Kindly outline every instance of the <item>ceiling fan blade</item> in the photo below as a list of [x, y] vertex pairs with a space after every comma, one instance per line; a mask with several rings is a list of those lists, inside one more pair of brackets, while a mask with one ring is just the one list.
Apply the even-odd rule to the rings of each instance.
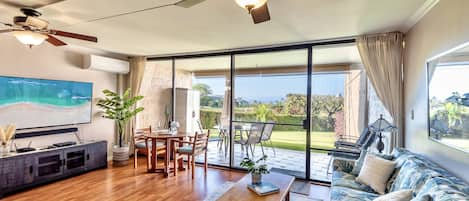
[[73, 33], [69, 32], [66, 32], [57, 30], [50, 30], [50, 34], [56, 35], [59, 36], [67, 37], [76, 39], [88, 41], [97, 43], [98, 40], [97, 37], [80, 34]]
[[11, 7], [19, 8], [23, 8], [27, 7], [28, 8], [33, 8], [35, 9], [40, 8], [46, 6], [64, 1], [65, 0], [42, 0], [38, 1], [28, 0], [1, 0], [0, 3], [1, 4]]
[[173, 5], [179, 6], [185, 8], [189, 8], [194, 6], [206, 0], [182, 0], [178, 2]]
[[261, 6], [258, 8], [251, 10], [251, 15], [255, 24], [256, 24], [268, 21], [271, 19], [270, 16], [270, 15], [267, 4], [266, 2], [265, 4]]
[[46, 38], [47, 42], [48, 42], [55, 46], [62, 46], [67, 45], [66, 43], [49, 34], [47, 34], [48, 38], [47, 40]]
[[3, 30], [0, 30], [0, 33], [6, 33], [16, 31], [15, 29], [7, 29]]

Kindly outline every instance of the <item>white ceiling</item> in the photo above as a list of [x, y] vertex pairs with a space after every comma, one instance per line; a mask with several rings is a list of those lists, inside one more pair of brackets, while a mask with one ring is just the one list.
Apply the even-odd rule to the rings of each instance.
[[[140, 0], [136, 1], [122, 0], [68, 0], [39, 9], [43, 14], [43, 18], [51, 22], [51, 27], [63, 30], [98, 36], [100, 42], [96, 44], [69, 39], [63, 39], [68, 43], [118, 53], [133, 55], [157, 55], [205, 51], [288, 43], [352, 36], [367, 33], [384, 32], [398, 30], [406, 32], [413, 22], [427, 6], [429, 1], [433, 2], [436, 0], [269, 0], [269, 7], [272, 18], [270, 22], [254, 25], [249, 15], [232, 0], [208, 0], [194, 7], [186, 9], [174, 6], [93, 22], [86, 21], [107, 16], [174, 2], [178, 0]], [[20, 14], [16, 9], [0, 5], [0, 20], [4, 22], [11, 22], [12, 16]], [[4, 34], [0, 37], [9, 37]]]

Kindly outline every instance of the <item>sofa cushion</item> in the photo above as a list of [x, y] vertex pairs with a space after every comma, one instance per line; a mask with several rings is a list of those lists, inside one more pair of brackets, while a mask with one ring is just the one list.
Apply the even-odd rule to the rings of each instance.
[[410, 158], [404, 162], [402, 166], [399, 170], [395, 179], [389, 191], [390, 192], [401, 190], [410, 189], [415, 190], [413, 191], [418, 192], [427, 179], [438, 176], [442, 175], [433, 170], [428, 168], [424, 163], [419, 160], [417, 160]]
[[360, 182], [355, 181], [356, 177], [355, 175], [351, 174], [341, 171], [335, 171], [333, 172], [332, 181], [332, 186], [338, 186], [345, 187], [349, 188], [366, 192], [375, 193], [373, 189], [370, 187], [364, 184], [358, 183]]
[[[410, 201], [469, 201], [469, 185], [449, 172], [427, 159], [422, 155], [414, 154], [404, 149], [396, 148], [393, 153], [394, 161], [396, 165], [393, 175], [388, 182], [390, 186], [388, 192], [393, 192], [408, 189], [412, 190], [414, 198]], [[357, 201], [361, 200], [366, 201], [375, 199], [379, 196], [363, 185], [359, 183], [350, 180], [356, 176], [350, 173], [354, 166], [354, 162], [342, 162], [334, 160], [334, 167], [336, 167], [333, 176], [331, 194], [331, 199], [334, 201], [344, 200]], [[392, 183], [392, 178], [396, 179]]]
[[394, 162], [387, 160], [381, 158], [370, 154], [368, 154], [365, 159], [363, 166], [357, 179], [358, 182], [368, 185], [374, 190], [380, 194], [384, 194], [385, 192], [387, 182], [394, 170], [395, 164]]
[[379, 195], [372, 193], [362, 191], [340, 186], [333, 186], [331, 189], [331, 201], [371, 201], [378, 197]]
[[387, 160], [393, 160], [393, 155], [389, 155], [376, 153], [370, 153], [366, 150], [362, 150], [360, 154], [360, 157], [356, 160], [353, 168], [351, 173], [357, 176], [358, 176], [363, 165], [364, 160], [366, 156], [366, 155], [371, 154]]
[[448, 201], [454, 201], [458, 200], [465, 201], [469, 201], [469, 194], [466, 192], [469, 192], [469, 186], [463, 183], [455, 183], [449, 179], [441, 177], [433, 177], [435, 178], [428, 179], [422, 187], [420, 191], [415, 195], [414, 201], [427, 200], [425, 199], [432, 198], [429, 200], [433, 200], [437, 201], [441, 200]]
[[412, 190], [399, 190], [401, 191], [397, 191], [393, 192], [380, 196], [372, 201], [409, 201], [412, 197]]

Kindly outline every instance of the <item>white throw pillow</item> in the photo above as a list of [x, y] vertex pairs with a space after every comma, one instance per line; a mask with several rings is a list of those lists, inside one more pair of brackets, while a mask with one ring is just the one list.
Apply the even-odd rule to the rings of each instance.
[[380, 194], [384, 194], [385, 192], [386, 184], [393, 172], [395, 167], [395, 163], [370, 154], [367, 154], [364, 161], [363, 165], [358, 177], [357, 176], [356, 181], [369, 186], [374, 190]]
[[401, 191], [397, 191], [393, 192], [380, 196], [372, 201], [410, 201], [412, 198], [412, 190], [399, 190]]

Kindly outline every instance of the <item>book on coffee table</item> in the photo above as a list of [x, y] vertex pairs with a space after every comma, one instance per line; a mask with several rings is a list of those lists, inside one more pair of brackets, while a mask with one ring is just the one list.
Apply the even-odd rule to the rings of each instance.
[[279, 192], [280, 188], [268, 182], [263, 182], [259, 184], [249, 184], [247, 185], [248, 189], [252, 190], [253, 191], [257, 194], [261, 196], [267, 195]]

